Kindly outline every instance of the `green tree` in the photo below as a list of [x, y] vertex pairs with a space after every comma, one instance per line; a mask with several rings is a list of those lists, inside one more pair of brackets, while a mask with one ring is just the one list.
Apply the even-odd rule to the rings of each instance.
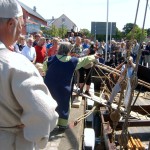
[[[128, 23], [124, 26], [123, 31], [123, 32], [125, 36], [133, 29], [134, 25], [133, 23]], [[135, 26], [137, 26], [136, 24]]]
[[65, 26], [60, 27], [62, 28], [58, 28], [58, 36], [62, 38], [65, 38], [65, 34], [66, 35], [68, 30], [67, 29]]
[[50, 28], [50, 34], [52, 37], [56, 37], [59, 36], [59, 32], [58, 28], [54, 25], [53, 24]]
[[117, 40], [120, 40], [125, 37], [124, 36], [123, 32], [121, 32], [116, 26], [116, 35], [112, 35], [112, 39], [113, 38]]
[[40, 29], [43, 33], [45, 37], [50, 37], [51, 36], [50, 33], [50, 29], [45, 27], [41, 27]]
[[83, 36], [84, 34], [87, 38], [91, 38], [92, 35], [91, 34], [89, 30], [87, 29], [80, 29], [80, 32]]
[[[136, 39], [138, 41], [143, 40], [147, 37], [147, 33], [145, 29], [143, 35], [142, 34], [142, 29], [137, 26], [136, 26], [133, 33], [131, 30], [126, 36], [126, 37], [128, 40], [132, 40], [132, 38]], [[142, 39], [141, 40], [141, 38], [142, 38]]]
[[147, 31], [147, 36], [150, 37], [150, 28], [149, 28], [145, 31]]
[[58, 30], [58, 29], [55, 25], [51, 25], [53, 26], [50, 26], [50, 28], [41, 27], [41, 29], [44, 35], [46, 36], [53, 37], [57, 37], [59, 35]]

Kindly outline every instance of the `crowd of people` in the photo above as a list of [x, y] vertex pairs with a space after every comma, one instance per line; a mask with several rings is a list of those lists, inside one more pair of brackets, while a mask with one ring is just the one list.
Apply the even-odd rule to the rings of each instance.
[[[89, 96], [92, 96], [89, 91], [91, 83], [91, 69], [95, 63], [101, 63], [106, 64], [112, 67], [115, 67], [124, 61], [129, 56], [130, 65], [136, 67], [132, 64], [135, 64], [139, 49], [142, 49], [142, 54], [139, 62], [140, 64], [150, 68], [150, 41], [147, 43], [143, 43], [140, 47], [136, 39], [131, 45], [128, 40], [119, 42], [112, 40], [106, 47], [106, 42], [93, 41], [83, 36], [84, 37], [77, 36], [75, 37], [73, 31], [70, 37], [63, 39], [59, 37], [48, 39], [43, 36], [42, 31], [33, 36], [31, 35], [27, 37], [21, 34], [23, 22], [23, 14], [22, 9], [16, 0], [3, 0], [0, 4], [0, 58], [1, 56], [0, 65], [0, 115], [0, 145], [2, 149], [8, 150], [13, 149], [32, 150], [38, 147], [41, 148], [45, 147], [49, 137], [50, 132], [57, 126], [61, 129], [65, 130], [68, 126], [68, 122], [71, 100], [72, 89], [74, 81], [74, 73], [76, 70], [79, 74], [79, 84], [80, 92], [83, 92]], [[105, 54], [106, 48], [107, 46], [107, 54], [108, 58], [105, 61]], [[120, 90], [119, 84], [116, 84], [115, 89]], [[130, 71], [125, 64], [124, 70]], [[108, 103], [112, 103], [113, 98], [112, 97]], [[83, 91], [84, 84], [85, 82], [85, 91]]]
[[[141, 48], [140, 46], [136, 39], [131, 43], [129, 44], [128, 45], [129, 41], [127, 40], [115, 41], [114, 39], [110, 41], [107, 45], [107, 60], [105, 60], [106, 43], [104, 41], [100, 42], [98, 40], [94, 41], [93, 41], [85, 36], [80, 37], [80, 36], [75, 37], [73, 32], [72, 32], [70, 37], [62, 39], [63, 38], [58, 37], [54, 37], [49, 39], [44, 37], [42, 33], [43, 32], [40, 32], [34, 35], [30, 35], [28, 38], [24, 38], [27, 36], [20, 35], [18, 38], [17, 42], [13, 45], [11, 45], [9, 49], [12, 51], [23, 54], [24, 55], [31, 61], [33, 61], [33, 63], [43, 63], [46, 58], [51, 56], [56, 55], [59, 48], [60, 42], [68, 42], [72, 44], [73, 48], [71, 51], [71, 56], [80, 57], [82, 57], [86, 55], [88, 55], [92, 52], [87, 53], [87, 49], [91, 50], [93, 49], [92, 53], [96, 53], [100, 54], [99, 62], [110, 66], [115, 67], [120, 64], [123, 60], [127, 58], [127, 55], [133, 57], [133, 61], [135, 64], [138, 53], [139, 50], [143, 50], [142, 51], [140, 58], [139, 64], [147, 67], [150, 68], [150, 58], [149, 60], [150, 54], [150, 41], [142, 43]], [[36, 59], [36, 61], [32, 60]]]

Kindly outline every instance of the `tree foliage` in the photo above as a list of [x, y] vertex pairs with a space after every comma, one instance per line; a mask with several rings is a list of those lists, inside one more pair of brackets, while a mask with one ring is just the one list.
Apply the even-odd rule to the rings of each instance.
[[138, 41], [143, 40], [147, 37], [147, 34], [145, 29], [143, 35], [142, 34], [142, 29], [137, 26], [136, 26], [133, 33], [131, 30], [126, 36], [126, 38], [130, 40], [135, 39]]
[[60, 27], [62, 28], [58, 28], [58, 36], [62, 38], [64, 38], [67, 33], [68, 30], [67, 29], [65, 26]]
[[112, 35], [112, 39], [113, 38], [117, 40], [120, 40], [125, 37], [124, 36], [123, 32], [121, 32], [116, 26], [116, 35]]
[[89, 30], [87, 29], [81, 29], [80, 32], [81, 34], [87, 36], [85, 37], [90, 38], [91, 36], [91, 34]]
[[41, 27], [40, 29], [43, 33], [45, 37], [50, 37], [50, 30], [49, 29], [45, 27]]
[[[142, 30], [143, 29], [139, 28], [136, 24], [134, 29], [133, 31], [134, 24], [132, 23], [126, 23], [128, 24], [124, 25], [123, 31], [120, 31], [116, 26], [116, 35], [112, 35], [112, 39], [113, 38], [116, 40], [120, 40], [124, 38], [129, 40], [133, 39], [137, 39], [139, 42], [142, 35]], [[58, 37], [58, 36], [62, 38], [65, 38], [65, 36], [67, 33], [67, 28], [64, 26], [60, 27], [62, 28], [58, 28], [54, 25], [53, 25], [49, 28], [41, 27], [41, 31], [42, 30], [44, 35], [46, 35], [46, 37]], [[81, 34], [86, 36], [86, 37], [94, 40], [95, 39], [95, 35], [92, 35], [88, 29], [87, 29], [84, 28], [80, 30], [80, 32]], [[106, 40], [106, 35], [96, 35], [96, 39], [98, 39], [100, 41]], [[150, 28], [145, 30], [144, 29], [144, 33], [143, 37], [144, 39], [148, 36], [150, 36]]]
[[64, 26], [60, 27], [62, 28], [58, 28], [54, 25], [51, 25], [53, 26], [50, 26], [50, 28], [41, 27], [41, 31], [42, 30], [44, 35], [47, 37], [58, 37], [58, 36], [62, 38], [64, 38], [67, 32], [67, 28]]
[[51, 37], [57, 37], [59, 34], [58, 28], [54, 25], [50, 26], [50, 33]]
[[[134, 25], [133, 23], [128, 23], [124, 26], [123, 31], [123, 32], [125, 36], [133, 29]], [[136, 24], [135, 26], [137, 26]]]
[[145, 31], [147, 31], [147, 36], [150, 37], [150, 28], [149, 28]]

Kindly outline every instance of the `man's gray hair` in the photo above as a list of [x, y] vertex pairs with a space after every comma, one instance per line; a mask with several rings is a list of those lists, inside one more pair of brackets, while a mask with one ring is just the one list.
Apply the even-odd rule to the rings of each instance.
[[8, 21], [10, 18], [0, 18], [0, 25]]
[[70, 51], [72, 47], [72, 44], [68, 42], [60, 42], [60, 44], [59, 42], [60, 46], [58, 50], [58, 53], [56, 54], [61, 55], [67, 55]]

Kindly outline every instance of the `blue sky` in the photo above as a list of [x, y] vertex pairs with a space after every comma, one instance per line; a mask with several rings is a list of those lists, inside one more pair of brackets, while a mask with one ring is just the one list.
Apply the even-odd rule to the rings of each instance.
[[[37, 10], [37, 12], [41, 15], [46, 19], [51, 19], [53, 15], [55, 19], [56, 18], [57, 18], [64, 14], [72, 20], [77, 26], [79, 30], [83, 28], [85, 28], [89, 30], [91, 30], [91, 23], [92, 21], [99, 22], [106, 22], [107, 12], [107, 0], [19, 0], [31, 8], [33, 8], [33, 6], [36, 6]], [[111, 22], [116, 22], [116, 25], [121, 31], [122, 29], [126, 23], [134, 23], [136, 10], [137, 6], [138, 0], [109, 0], [109, 11], [108, 20]], [[143, 21], [146, 2], [146, 0], [141, 0], [138, 14], [137, 23], [140, 27], [144, 26], [143, 25]], [[147, 13], [147, 15], [145, 23], [145, 28], [150, 28], [150, 6], [148, 6]]]

